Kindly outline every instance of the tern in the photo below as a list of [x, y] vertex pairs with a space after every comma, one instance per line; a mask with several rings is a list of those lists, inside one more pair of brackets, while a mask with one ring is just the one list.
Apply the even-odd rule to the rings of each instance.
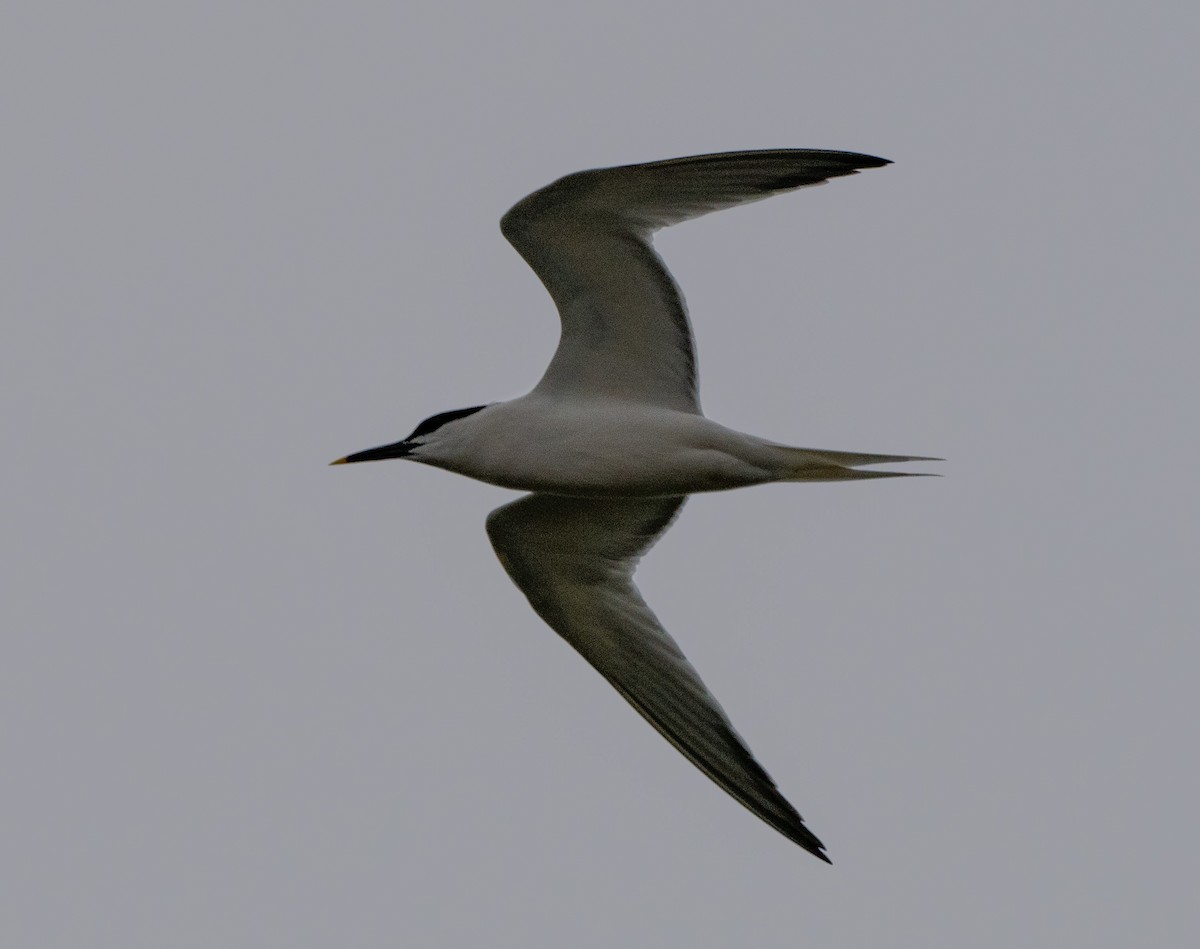
[[826, 850], [738, 735], [723, 709], [641, 596], [632, 579], [637, 562], [673, 523], [688, 495], [782, 481], [832, 481], [896, 477], [914, 473], [859, 469], [872, 464], [941, 459], [791, 447], [724, 427], [701, 414], [693, 338], [682, 293], [651, 244], [653, 231], [691, 218], [890, 163], [885, 159], [838, 150], [780, 149], [711, 154], [572, 173], [522, 199], [501, 218], [502, 233], [539, 277], [559, 310], [562, 337], [548, 367], [533, 391], [516, 399], [443, 412], [424, 420], [403, 440], [342, 457], [332, 465], [403, 458], [529, 494], [490, 513], [486, 530], [501, 564], [541, 618], [571, 645], [662, 735], [716, 784], [784, 836], [827, 863]]

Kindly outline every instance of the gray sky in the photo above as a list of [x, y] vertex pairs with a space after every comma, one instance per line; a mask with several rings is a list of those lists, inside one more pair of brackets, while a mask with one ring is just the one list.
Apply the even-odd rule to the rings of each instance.
[[[4, 640], [0, 671], [0, 926], [5, 946], [386, 946], [1179, 946], [1196, 935], [1198, 858], [1197, 432], [1195, 10], [1191, 4], [1004, 3], [725, 4], [621, 3], [24, 4], [3, 14], [3, 229]], [[518, 395], [535, 382], [558, 336], [550, 299], [497, 231], [498, 216], [520, 196], [570, 170], [717, 150], [787, 146], [866, 150], [896, 165], [665, 231], [658, 242], [692, 305], [707, 413], [725, 423], [797, 445], [946, 456], [943, 479], [765, 488], [698, 498], [643, 566], [639, 582], [769, 771], [831, 850], [832, 868], [804, 854], [704, 780], [538, 619], [493, 559], [482, 520], [511, 493], [403, 463], [327, 469], [330, 458], [400, 437], [432, 412]]]

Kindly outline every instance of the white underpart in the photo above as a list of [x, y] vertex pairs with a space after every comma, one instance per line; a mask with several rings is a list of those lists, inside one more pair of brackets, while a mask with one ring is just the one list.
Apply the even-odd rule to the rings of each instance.
[[410, 458], [506, 488], [587, 497], [664, 497], [743, 487], [775, 481], [853, 479], [884, 474], [854, 471], [850, 466], [910, 460], [908, 456], [834, 452], [785, 446], [727, 428], [699, 414], [606, 398], [558, 399], [538, 389], [522, 398], [495, 404], [437, 430], [427, 446], [416, 446]]

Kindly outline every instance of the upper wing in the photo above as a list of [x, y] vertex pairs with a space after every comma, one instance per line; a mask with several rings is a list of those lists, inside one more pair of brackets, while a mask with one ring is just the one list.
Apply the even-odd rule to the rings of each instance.
[[683, 504], [684, 498], [632, 499], [584, 499], [533, 493], [492, 512], [487, 521], [488, 534], [505, 569], [542, 618], [601, 673], [663, 736], [722, 788], [773, 827], [811, 853], [828, 862], [823, 846], [755, 759], [697, 673], [641, 597], [631, 578], [639, 558], [666, 530]]
[[849, 152], [789, 149], [723, 153], [575, 173], [521, 199], [501, 220], [501, 231], [542, 280], [559, 310], [563, 328], [559, 346], [537, 389], [553, 394], [583, 393], [643, 402], [682, 411], [699, 412], [693, 341], [682, 294], [650, 242], [654, 230], [714, 211], [890, 163], [884, 159]]

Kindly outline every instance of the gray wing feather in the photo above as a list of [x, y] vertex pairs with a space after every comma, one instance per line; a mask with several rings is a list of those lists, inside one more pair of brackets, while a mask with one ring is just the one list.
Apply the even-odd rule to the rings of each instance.
[[694, 344], [682, 293], [651, 244], [652, 232], [687, 219], [889, 163], [884, 159], [849, 152], [787, 149], [724, 153], [580, 172], [562, 178], [519, 201], [502, 217], [501, 231], [541, 279], [558, 307], [562, 323], [561, 342], [537, 389], [552, 394], [578, 393], [640, 402], [688, 412], [699, 412]]
[[585, 499], [533, 494], [493, 511], [487, 522], [488, 535], [504, 567], [541, 617], [590, 663], [676, 748], [735, 799], [801, 847], [828, 862], [823, 846], [756, 760], [672, 637], [664, 629], [640, 595], [632, 580], [637, 561], [670, 526], [685, 498], [631, 499]]

